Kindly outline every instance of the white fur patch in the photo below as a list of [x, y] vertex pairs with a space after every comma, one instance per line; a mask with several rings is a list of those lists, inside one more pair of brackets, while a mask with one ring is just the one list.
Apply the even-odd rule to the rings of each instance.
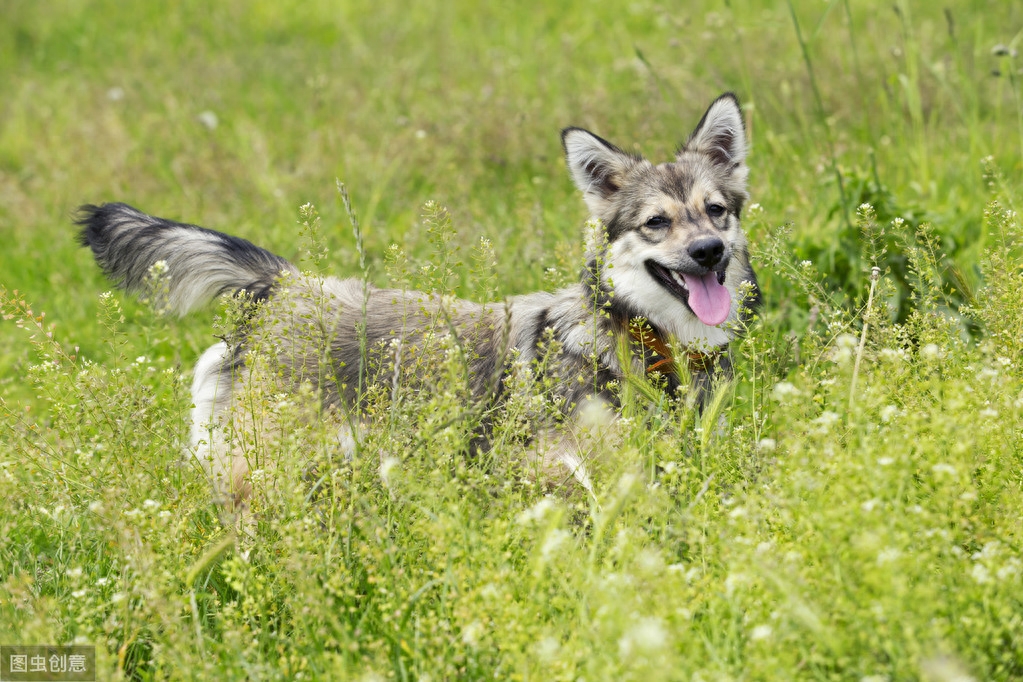
[[733, 303], [728, 319], [720, 326], [710, 326], [701, 322], [689, 308], [654, 279], [646, 269], [646, 261], [653, 259], [663, 262], [668, 259], [658, 245], [645, 243], [634, 231], [623, 235], [610, 246], [608, 253], [608, 263], [611, 267], [606, 268], [606, 277], [611, 280], [615, 297], [620, 298], [632, 309], [642, 311], [648, 321], [677, 338], [679, 343], [688, 347], [699, 347], [702, 343], [711, 348], [730, 342], [732, 335], [726, 328], [737, 319], [737, 289], [739, 285], [740, 267], [733, 261], [726, 275], [725, 287], [732, 297]]
[[232, 384], [230, 378], [224, 380], [221, 370], [223, 363], [228, 359], [229, 351], [226, 342], [219, 342], [205, 351], [196, 364], [191, 392], [193, 403], [190, 441], [194, 455], [207, 471], [211, 472], [213, 462], [219, 459], [223, 441], [222, 428], [217, 422], [230, 403]]

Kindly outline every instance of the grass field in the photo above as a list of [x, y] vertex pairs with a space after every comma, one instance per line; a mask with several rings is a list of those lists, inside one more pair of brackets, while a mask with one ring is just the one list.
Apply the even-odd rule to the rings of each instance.
[[[99, 679], [933, 680], [1023, 680], [1023, 233], [1018, 216], [1023, 168], [1023, 4], [1001, 0], [910, 2], [696, 0], [676, 9], [661, 3], [391, 3], [259, 0], [200, 3], [5, 0], [0, 38], [0, 644], [95, 645]], [[161, 317], [109, 288], [70, 224], [82, 202], [126, 201], [148, 212], [236, 234], [311, 268], [358, 276], [360, 253], [334, 181], [346, 184], [361, 224], [370, 280], [380, 285], [400, 276], [468, 298], [497, 298], [570, 282], [582, 266], [584, 207], [565, 170], [558, 131], [574, 124], [665, 161], [716, 95], [731, 89], [742, 99], [751, 143], [751, 203], [744, 214], [766, 303], [745, 341], [734, 344], [736, 380], [721, 393], [722, 421], [627, 390], [591, 499], [548, 491], [508, 473], [512, 437], [482, 463], [465, 455], [470, 433], [446, 426], [465, 408], [454, 381], [381, 410], [361, 445], [366, 457], [328, 467], [315, 500], [304, 477], [309, 461], [332, 463], [331, 434], [296, 417], [294, 432], [265, 435], [281, 465], [258, 482], [253, 504], [260, 513], [254, 542], [240, 543], [220, 523], [205, 474], [180, 457], [187, 437], [189, 367], [213, 339], [216, 309], [180, 320]], [[449, 209], [454, 236], [446, 240], [423, 214], [429, 200]], [[501, 418], [528, 429], [512, 404]], [[302, 411], [297, 397], [276, 409]]]

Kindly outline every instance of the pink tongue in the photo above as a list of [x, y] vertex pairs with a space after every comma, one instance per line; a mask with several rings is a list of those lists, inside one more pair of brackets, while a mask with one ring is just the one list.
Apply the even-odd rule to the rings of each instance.
[[702, 277], [686, 274], [681, 275], [689, 291], [688, 303], [690, 307], [700, 320], [707, 325], [714, 326], [719, 325], [727, 319], [730, 310], [731, 298], [727, 289], [719, 283], [717, 273], [711, 271]]

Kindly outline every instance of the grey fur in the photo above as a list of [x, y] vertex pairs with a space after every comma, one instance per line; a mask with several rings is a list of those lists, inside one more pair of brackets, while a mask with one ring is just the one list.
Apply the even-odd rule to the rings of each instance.
[[90, 248], [104, 273], [130, 293], [145, 294], [147, 277], [157, 261], [166, 263], [170, 286], [168, 302], [172, 310], [183, 315], [205, 304], [221, 294], [245, 289], [259, 299], [266, 296], [275, 279], [285, 272], [298, 273], [297, 269], [287, 261], [242, 239], [199, 227], [150, 216], [123, 203], [110, 203], [100, 206], [86, 205], [81, 207], [77, 224], [81, 226], [79, 242]]
[[[80, 241], [90, 247], [105, 273], [129, 292], [143, 293], [148, 271], [157, 260], [166, 262], [170, 307], [183, 315], [219, 295], [244, 290], [265, 302], [235, 348], [219, 343], [200, 359], [194, 383], [193, 445], [210, 468], [219, 489], [237, 500], [247, 495], [246, 468], [224, 440], [216, 422], [229, 419], [233, 393], [247, 379], [246, 347], [267, 349], [284, 381], [292, 387], [311, 384], [326, 407], [358, 415], [359, 385], [418, 379], [412, 349], [428, 347], [427, 337], [455, 333], [466, 364], [472, 399], [485, 406], [498, 401], [513, 360], [526, 366], [542, 357], [549, 341], [560, 350], [541, 364], [556, 380], [556, 397], [569, 417], [593, 395], [613, 405], [617, 397], [609, 384], [622, 380], [627, 372], [619, 363], [619, 347], [633, 318], [645, 318], [657, 334], [690, 349], [715, 350], [734, 338], [747, 310], [760, 300], [738, 216], [746, 196], [746, 139], [736, 97], [729, 94], [716, 99], [672, 163], [655, 165], [579, 128], [566, 128], [562, 135], [569, 171], [596, 221], [587, 263], [579, 282], [553, 293], [539, 292], [483, 304], [412, 291], [371, 288], [358, 279], [321, 278], [302, 274], [290, 263], [246, 241], [198, 227], [152, 217], [123, 204], [82, 207]], [[732, 302], [726, 323], [707, 326], [690, 309], [682, 276], [723, 280]], [[564, 447], [548, 459], [578, 470], [581, 455]], [[647, 348], [633, 353], [631, 371], [642, 373], [655, 358]], [[676, 390], [680, 379], [668, 376], [668, 389]]]

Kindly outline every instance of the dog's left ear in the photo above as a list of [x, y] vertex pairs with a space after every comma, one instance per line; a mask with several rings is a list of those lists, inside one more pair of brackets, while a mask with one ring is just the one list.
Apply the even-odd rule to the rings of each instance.
[[734, 170], [744, 165], [747, 152], [747, 145], [744, 122], [737, 98], [733, 93], [724, 93], [712, 103], [695, 129], [678, 152], [679, 157], [686, 152], [702, 153], [709, 157], [716, 163]]

